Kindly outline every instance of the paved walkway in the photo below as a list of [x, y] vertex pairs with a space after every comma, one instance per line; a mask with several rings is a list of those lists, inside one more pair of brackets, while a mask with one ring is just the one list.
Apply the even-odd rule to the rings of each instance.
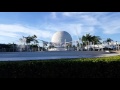
[[67, 59], [72, 58], [87, 58], [100, 57], [104, 57], [102, 56], [106, 57], [109, 56], [120, 55], [119, 53], [111, 53], [99, 51], [44, 51], [40, 52], [0, 52], [0, 61], [12, 61], [27, 60], [43, 60], [54, 59], [52, 60], [56, 59], [69, 58]]

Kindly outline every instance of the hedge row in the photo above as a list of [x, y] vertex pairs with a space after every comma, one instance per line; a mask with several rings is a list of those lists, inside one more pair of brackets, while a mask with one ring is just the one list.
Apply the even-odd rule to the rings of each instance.
[[114, 56], [114, 57], [96, 58], [90, 58], [72, 59], [53, 60], [37, 61], [36, 60], [30, 61], [7, 61], [0, 62], [0, 78], [112, 78], [120, 78], [120, 56]]

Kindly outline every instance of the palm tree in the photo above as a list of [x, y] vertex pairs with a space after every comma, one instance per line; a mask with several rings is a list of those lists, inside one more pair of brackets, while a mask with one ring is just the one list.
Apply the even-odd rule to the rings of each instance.
[[22, 37], [26, 39], [26, 44], [30, 44], [31, 42], [38, 43], [37, 38], [36, 40], [37, 36], [35, 35], [31, 36], [29, 35], [28, 37], [24, 37], [24, 36]]
[[[82, 39], [83, 46], [88, 46], [86, 45], [90, 44], [88, 43], [92, 41], [92, 36], [89, 34], [91, 33], [85, 35], [87, 36], [84, 36], [83, 34]], [[88, 48], [89, 47], [87, 47], [87, 48]]]
[[93, 41], [95, 45], [96, 44], [100, 43], [101, 38], [99, 37], [101, 36], [92, 36], [91, 40], [92, 38], [92, 43]]
[[35, 42], [34, 43], [34, 44], [39, 43], [37, 39], [36, 40], [37, 36], [35, 35], [34, 34], [31, 38], [31, 41]]
[[108, 43], [108, 46], [110, 42], [113, 41], [111, 38], [107, 38], [107, 39], [108, 40], [104, 41]]
[[27, 40], [29, 41], [30, 39], [30, 43], [33, 42], [34, 42], [34, 46], [33, 44], [31, 48], [33, 48], [37, 50], [38, 46], [38, 42], [39, 43], [37, 39], [37, 37], [38, 36], [35, 35], [28, 37], [31, 38]]
[[25, 37], [26, 39], [26, 43], [27, 45], [31, 43], [32, 39], [31, 36]]
[[107, 38], [107, 40], [103, 41], [108, 43], [108, 49], [107, 47], [108, 51], [110, 48], [109, 47], [109, 43], [114, 40], [110, 39], [112, 38]]
[[30, 35], [27, 37], [22, 36], [24, 37], [19, 39], [19, 40], [27, 44], [27, 51], [28, 49], [28, 44], [29, 46], [31, 42], [34, 42], [34, 46], [35, 45], [39, 46], [36, 44], [39, 43], [37, 39], [36, 40], [37, 36], [36, 35], [30, 36]]
[[85, 46], [89, 44], [89, 42], [93, 42], [95, 44], [101, 43], [100, 42], [101, 39], [100, 36], [94, 36], [96, 35], [93, 36], [89, 34], [91, 33], [87, 34], [84, 36], [83, 34], [82, 38], [83, 46]]
[[92, 36], [90, 34], [86, 34], [86, 36], [83, 35], [82, 38], [83, 45], [86, 45], [88, 41], [90, 41], [88, 42], [92, 41]]
[[83, 44], [87, 44], [88, 40], [90, 42], [94, 42], [94, 44], [100, 43], [101, 38], [99, 37], [101, 36], [93, 36], [89, 34], [85, 34], [87, 35], [85, 37], [83, 34], [82, 39]]

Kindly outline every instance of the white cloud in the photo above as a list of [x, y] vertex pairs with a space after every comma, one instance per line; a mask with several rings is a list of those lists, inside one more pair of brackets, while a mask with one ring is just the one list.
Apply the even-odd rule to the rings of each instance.
[[58, 25], [55, 25], [51, 24], [49, 28], [47, 27], [44, 28], [48, 30], [49, 30], [54, 33], [58, 31], [66, 31], [71, 34], [71, 36], [76, 38], [77, 40], [79, 35], [79, 37], [83, 37], [81, 36], [87, 33], [94, 34], [95, 32], [94, 27], [90, 26], [92, 27], [86, 27], [82, 25], [84, 24], [74, 23], [70, 23], [72, 24], [66, 23], [67, 24], [63, 23], [65, 24], [62, 23]]
[[103, 29], [104, 29], [103, 32], [105, 34], [112, 34], [110, 35], [115, 34], [116, 34], [120, 33], [120, 26], [114, 26], [116, 27], [112, 26], [114, 27], [110, 26], [104, 26]]
[[[112, 34], [110, 35], [120, 33], [120, 16], [119, 18], [120, 13], [116, 12], [118, 13], [106, 12], [63, 12], [62, 15], [67, 18], [69, 19], [71, 18], [76, 20], [77, 21], [79, 22], [75, 24], [81, 23], [79, 24], [84, 24], [82, 25], [87, 27], [81, 28], [82, 30], [79, 29], [82, 34], [84, 33], [82, 32], [91, 32], [93, 33], [95, 32], [94, 28], [96, 25], [100, 27], [103, 33], [107, 35], [108, 34]], [[85, 28], [88, 28], [88, 30], [86, 31]]]
[[56, 12], [52, 12], [51, 15], [52, 18], [55, 19], [57, 18]]
[[6, 24], [0, 24], [0, 33], [1, 31], [0, 35], [6, 37], [6, 36], [9, 37], [13, 37], [18, 38], [22, 37], [22, 35], [28, 36], [29, 35], [34, 35], [34, 34], [38, 36], [38, 38], [50, 38], [52, 33], [49, 31], [36, 29], [28, 27], [27, 27], [20, 25], [16, 24], [12, 25], [8, 24], [10, 25]]
[[87, 14], [91, 12], [63, 12], [62, 14], [63, 16], [67, 16], [70, 17], [79, 15], [83, 14]]
[[72, 37], [76, 37], [77, 40], [78, 38], [78, 34], [80, 38], [81, 36], [87, 34], [85, 33], [95, 34], [97, 30], [95, 27], [95, 26], [99, 26], [104, 34], [113, 34], [120, 33], [120, 20], [119, 15], [117, 16], [112, 14], [112, 15], [107, 13], [99, 12], [65, 12], [59, 13], [60, 14], [59, 16], [63, 15], [65, 17], [61, 17], [58, 20], [58, 13], [54, 12], [53, 11], [50, 15], [50, 18], [55, 19], [57, 19], [54, 23], [54, 20], [53, 21], [46, 24], [44, 22], [40, 25], [40, 29], [32, 27], [20, 25], [21, 24], [0, 24], [0, 36], [15, 38], [21, 38], [23, 36], [33, 35], [34, 34], [38, 36], [38, 39], [42, 39], [44, 40], [51, 39], [53, 34], [57, 31], [61, 31], [62, 30], [66, 31], [72, 35]]
[[88, 15], [81, 15], [81, 17], [87, 25], [99, 25], [100, 23], [95, 17]]
[[44, 29], [39, 29], [31, 27], [27, 27], [17, 24], [12, 25], [8, 24], [0, 24], [0, 31], [1, 31], [0, 35], [5, 38], [5, 37], [13, 39], [15, 39], [11, 41], [18, 40], [20, 40], [18, 39], [23, 37], [21, 36], [35, 35], [33, 34], [37, 35], [38, 39], [44, 40], [51, 39], [53, 34], [57, 31], [63, 31], [63, 30], [68, 32], [69, 33], [74, 37], [74, 35], [77, 39], [79, 34], [79, 37], [82, 37], [80, 36], [86, 33], [89, 33], [94, 32], [93, 28], [89, 27], [83, 27], [82, 24], [69, 24], [65, 23], [67, 24], [60, 24], [58, 25], [50, 24], [49, 27], [41, 27]]
[[15, 37], [19, 36], [18, 35], [14, 33], [11, 32], [1, 31], [0, 34], [2, 36]]
[[102, 17], [100, 21], [102, 23], [100, 25], [103, 30], [103, 33], [105, 34], [109, 34], [113, 35], [111, 34], [116, 34], [120, 33], [120, 17], [117, 15], [115, 14], [113, 15], [114, 14]]
[[86, 15], [90, 15], [95, 16], [93, 15], [98, 16], [104, 15], [109, 12], [63, 12], [62, 14], [63, 16], [67, 16], [70, 17], [71, 15], [71, 17], [75, 16]]

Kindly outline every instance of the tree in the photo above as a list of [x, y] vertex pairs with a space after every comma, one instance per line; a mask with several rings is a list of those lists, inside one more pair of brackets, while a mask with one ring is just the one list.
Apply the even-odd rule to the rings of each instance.
[[108, 38], [104, 41], [102, 41], [108, 43], [108, 46], [110, 42], [113, 41], [111, 38]]
[[88, 41], [90, 42], [94, 42], [94, 44], [100, 43], [101, 38], [99, 37], [101, 36], [93, 36], [89, 34], [91, 33], [85, 35], [87, 36], [84, 36], [83, 34], [82, 39], [83, 45], [86, 45]]
[[[26, 37], [22, 36], [24, 37], [19, 39], [19, 40], [27, 44], [27, 50], [28, 48], [28, 44], [29, 46], [31, 42], [34, 42], [35, 47], [37, 45], [38, 47], [37, 43], [39, 43], [37, 39], [37, 36], [36, 35], [30, 36], [30, 35]], [[32, 44], [32, 46], [33, 46], [33, 45]]]
[[74, 44], [73, 47], [73, 48], [75, 52], [75, 48], [76, 48]]
[[37, 37], [38, 36], [35, 35], [31, 36], [31, 41], [35, 42], [34, 43], [34, 44], [37, 43], [38, 43]]
[[108, 40], [104, 41], [108, 43], [108, 46], [110, 42], [113, 41], [111, 38], [107, 38], [107, 39]]
[[30, 43], [33, 42], [35, 44], [31, 45], [31, 48], [35, 49], [33, 50], [36, 51], [38, 47], [38, 43], [39, 43], [37, 39], [37, 36], [35, 35], [31, 36], [30, 35], [27, 39], [29, 44]]
[[102, 43], [99, 41], [101, 40], [100, 36], [92, 36], [92, 42], [94, 42], [94, 44]]
[[26, 37], [22, 36], [24, 37], [19, 39], [19, 40], [26, 43], [26, 44], [30, 44], [33, 40], [33, 42], [37, 42], [38, 44], [37, 38], [36, 40], [37, 36], [36, 35], [30, 36], [30, 35]]
[[26, 38], [24, 36], [18, 40], [22, 43], [24, 43], [24, 46], [26, 42]]
[[88, 41], [90, 41], [88, 42], [92, 41], [92, 36], [90, 34], [86, 34], [86, 36], [83, 35], [82, 38], [83, 45], [86, 45]]

